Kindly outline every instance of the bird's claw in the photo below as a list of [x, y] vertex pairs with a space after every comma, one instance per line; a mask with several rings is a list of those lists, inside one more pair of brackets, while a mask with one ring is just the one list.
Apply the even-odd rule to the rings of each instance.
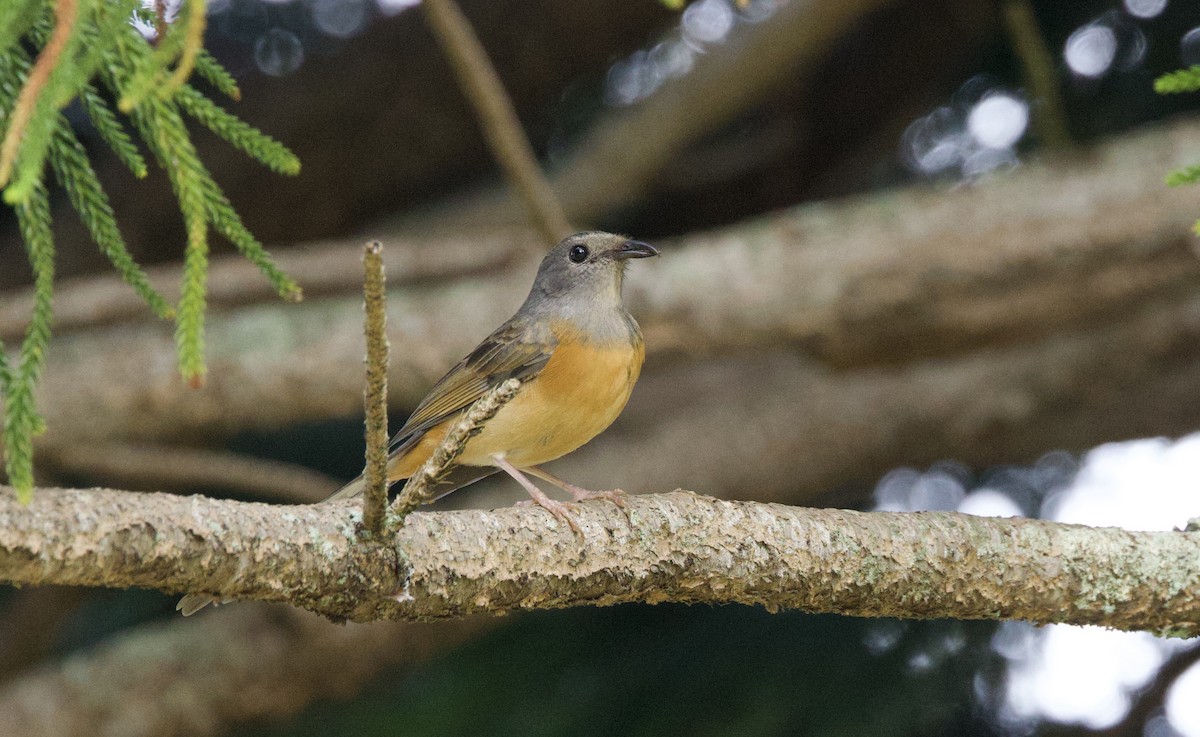
[[561, 502], [545, 497], [518, 501], [516, 506], [529, 507], [540, 507], [547, 510], [559, 521], [566, 524], [578, 535], [582, 537], [584, 533], [575, 516], [578, 506], [572, 502]]
[[576, 487], [569, 490], [574, 501], [579, 503], [595, 499], [607, 500], [619, 507], [625, 509], [627, 505], [628, 493], [620, 489], [604, 490], [589, 490]]

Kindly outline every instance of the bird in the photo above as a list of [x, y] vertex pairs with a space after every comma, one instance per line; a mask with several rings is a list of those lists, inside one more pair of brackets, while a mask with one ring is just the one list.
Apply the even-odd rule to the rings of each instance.
[[[575, 503], [600, 498], [623, 504], [623, 492], [616, 490], [593, 491], [571, 484], [540, 467], [579, 448], [606, 429], [621, 414], [639, 377], [646, 354], [640, 326], [624, 306], [622, 295], [623, 279], [628, 260], [659, 256], [655, 246], [601, 230], [570, 234], [551, 249], [541, 262], [528, 295], [518, 311], [438, 380], [390, 442], [387, 479], [389, 485], [415, 474], [432, 454], [459, 416], [495, 387], [514, 377], [521, 382], [516, 394], [467, 442], [455, 463], [433, 489], [437, 498], [499, 471], [506, 472], [529, 493], [532, 502], [580, 533], [569, 505], [548, 497], [528, 476], [533, 476], [565, 490]], [[215, 600], [208, 594], [189, 594], [176, 606], [186, 617]], [[329, 502], [360, 496], [366, 484], [361, 475], [325, 500]]]

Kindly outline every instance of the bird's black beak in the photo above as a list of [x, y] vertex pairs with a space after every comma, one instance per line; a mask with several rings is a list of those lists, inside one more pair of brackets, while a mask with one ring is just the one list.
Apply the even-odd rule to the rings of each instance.
[[619, 261], [635, 258], [642, 258], [658, 256], [659, 252], [656, 248], [643, 242], [628, 240], [621, 247], [611, 252], [612, 258]]

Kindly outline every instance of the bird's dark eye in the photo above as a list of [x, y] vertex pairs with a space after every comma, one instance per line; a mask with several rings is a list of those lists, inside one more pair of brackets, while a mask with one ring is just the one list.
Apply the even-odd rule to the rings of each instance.
[[586, 246], [580, 245], [574, 245], [569, 252], [569, 259], [574, 263], [581, 263], [589, 256], [589, 250]]

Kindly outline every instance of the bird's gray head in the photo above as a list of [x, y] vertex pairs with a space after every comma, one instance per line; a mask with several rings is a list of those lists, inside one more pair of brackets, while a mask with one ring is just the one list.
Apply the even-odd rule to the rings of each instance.
[[559, 302], [565, 300], [593, 303], [597, 306], [619, 306], [624, 270], [628, 259], [656, 256], [659, 251], [650, 245], [606, 232], [592, 231], [574, 234], [562, 240], [545, 256], [539, 268], [530, 297], [531, 300]]

